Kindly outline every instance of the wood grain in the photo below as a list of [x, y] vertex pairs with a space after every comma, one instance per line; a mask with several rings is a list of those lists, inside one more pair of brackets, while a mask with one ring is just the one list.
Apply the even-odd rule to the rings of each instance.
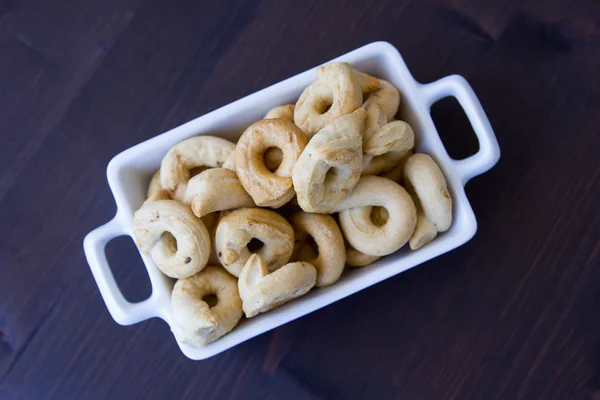
[[[597, 306], [600, 302], [600, 6], [596, 0], [502, 0], [492, 3], [472, 0], [328, 1], [281, 2], [276, 0], [203, 2], [144, 0], [73, 1], [13, 0], [0, 3], [0, 399], [258, 398], [549, 399], [600, 399], [600, 339]], [[112, 217], [115, 207], [105, 179], [105, 164], [119, 151], [202, 114], [376, 39], [397, 45], [416, 78], [424, 83], [455, 72], [465, 76], [474, 87], [495, 129], [503, 155], [495, 169], [467, 184], [467, 193], [478, 218], [479, 233], [463, 247], [204, 362], [189, 362], [179, 351], [166, 324], [157, 320], [121, 328], [111, 320], [86, 264], [81, 245], [85, 233]], [[121, 289], [133, 300], [143, 299], [150, 291], [143, 267], [129, 239], [118, 239], [107, 251]], [[433, 107], [434, 119], [450, 152], [457, 157], [470, 155], [476, 145], [460, 109], [446, 100]]]

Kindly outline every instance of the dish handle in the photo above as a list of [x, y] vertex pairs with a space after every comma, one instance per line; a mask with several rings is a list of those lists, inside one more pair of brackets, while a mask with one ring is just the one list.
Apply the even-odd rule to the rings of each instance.
[[461, 160], [451, 160], [461, 177], [464, 186], [471, 178], [485, 172], [492, 168], [498, 161], [500, 157], [500, 148], [493, 130], [489, 121], [477, 97], [469, 83], [461, 75], [451, 75], [431, 83], [422, 85], [421, 90], [429, 109], [435, 103], [445, 97], [453, 96], [459, 102], [471, 124], [479, 143], [479, 148], [478, 152], [471, 156]]
[[111, 315], [116, 322], [122, 325], [130, 325], [156, 316], [156, 309], [152, 295], [147, 299], [141, 302], [133, 303], [127, 301], [118, 287], [113, 274], [108, 263], [105, 252], [106, 245], [113, 239], [127, 234], [121, 221], [119, 213], [118, 212], [112, 220], [88, 233], [84, 240], [84, 251], [91, 270], [100, 292]]

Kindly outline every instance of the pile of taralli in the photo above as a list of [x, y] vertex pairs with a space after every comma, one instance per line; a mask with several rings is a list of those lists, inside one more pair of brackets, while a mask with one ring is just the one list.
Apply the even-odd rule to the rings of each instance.
[[171, 298], [174, 333], [180, 341], [196, 346], [204, 346], [231, 331], [244, 315], [251, 318], [305, 294], [313, 288], [332, 285], [339, 279], [346, 265], [353, 267], [365, 266], [409, 243], [411, 249], [418, 249], [449, 228], [452, 221], [452, 202], [442, 171], [429, 155], [413, 153], [415, 139], [413, 131], [405, 121], [395, 120], [400, 101], [399, 91], [388, 82], [359, 72], [346, 63], [331, 63], [317, 69], [318, 79], [305, 89], [296, 103], [277, 107], [246, 129], [236, 144], [218, 137], [198, 136], [182, 141], [170, 149], [150, 183], [147, 200], [134, 215], [134, 236], [141, 252], [150, 255], [157, 267], [168, 276], [176, 279]]

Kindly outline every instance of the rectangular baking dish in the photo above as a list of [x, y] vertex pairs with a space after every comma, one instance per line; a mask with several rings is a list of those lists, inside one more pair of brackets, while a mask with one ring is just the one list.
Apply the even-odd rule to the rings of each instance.
[[[437, 161], [447, 180], [454, 204], [454, 219], [452, 227], [428, 245], [416, 251], [410, 251], [405, 248], [369, 266], [355, 269], [347, 268], [339, 282], [329, 287], [313, 289], [305, 296], [274, 310], [250, 319], [243, 319], [232, 332], [203, 348], [196, 348], [178, 342], [183, 353], [191, 359], [198, 360], [208, 358], [251, 338], [323, 307], [462, 245], [473, 237], [477, 229], [476, 218], [464, 191], [464, 186], [468, 180], [490, 169], [499, 160], [500, 152], [495, 135], [478, 99], [465, 79], [458, 75], [447, 76], [433, 83], [421, 84], [414, 79], [396, 48], [385, 42], [374, 42], [330, 61], [346, 61], [361, 71], [389, 81], [399, 89], [401, 95], [400, 118], [407, 121], [413, 128], [417, 137], [416, 151], [428, 153]], [[147, 299], [137, 303], [128, 302], [121, 293], [108, 264], [105, 254], [105, 245], [114, 238], [125, 234], [133, 237], [132, 214], [142, 205], [150, 178], [159, 167], [163, 157], [174, 144], [195, 135], [216, 135], [235, 141], [247, 127], [264, 116], [269, 109], [282, 104], [294, 103], [304, 88], [316, 79], [316, 67], [243, 98], [121, 152], [110, 161], [107, 168], [107, 178], [117, 206], [117, 212], [112, 220], [89, 233], [84, 240], [84, 249], [89, 265], [108, 310], [116, 322], [122, 325], [129, 325], [154, 317], [161, 318], [171, 326], [170, 293], [175, 282], [158, 271], [149, 256], [141, 255], [148, 272], [153, 294]], [[454, 96], [463, 108], [479, 140], [479, 152], [465, 159], [456, 161], [448, 156], [429, 113], [432, 104], [447, 96]]]

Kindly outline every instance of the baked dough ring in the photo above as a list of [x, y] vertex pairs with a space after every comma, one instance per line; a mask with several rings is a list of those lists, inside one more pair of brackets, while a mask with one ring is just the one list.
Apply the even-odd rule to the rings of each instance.
[[368, 143], [372, 136], [383, 126], [389, 122], [380, 107], [375, 105], [367, 108], [361, 107], [366, 110], [365, 127], [363, 137], [363, 147], [368, 148]]
[[[265, 119], [284, 119], [293, 122], [294, 120], [294, 104], [287, 104], [285, 105], [278, 106], [268, 111], [264, 118]], [[279, 148], [273, 147], [266, 150], [264, 154], [264, 159], [265, 165], [268, 170], [272, 172], [276, 170], [281, 164], [283, 157], [283, 152]]]
[[149, 197], [145, 200], [143, 204], [149, 203], [160, 200], [170, 200], [169, 192], [163, 189], [159, 189], [159, 190], [149, 195]]
[[329, 213], [353, 188], [359, 180], [362, 167], [362, 139], [361, 134], [364, 126], [365, 110], [359, 109], [354, 112], [337, 119], [318, 132], [310, 141], [294, 167], [293, 174], [293, 181], [299, 204], [304, 211], [309, 212]]
[[[216, 266], [208, 266], [192, 277], [178, 280], [175, 284], [171, 296], [171, 301], [173, 321], [173, 331], [178, 341], [197, 347], [201, 347], [221, 337], [232, 330], [238, 323], [243, 314], [242, 305], [237, 286], [237, 280], [220, 267]], [[216, 295], [217, 303], [212, 308], [204, 300], [205, 296]]]
[[211, 241], [210, 246], [210, 252], [209, 259], [207, 263], [209, 265], [220, 265], [220, 262], [218, 258], [216, 249], [215, 240], [215, 235], [216, 229], [219, 219], [220, 213], [216, 212], [205, 215], [201, 218], [207, 229]]
[[[368, 255], [379, 256], [390, 254], [402, 247], [410, 238], [415, 228], [416, 222], [416, 208], [409, 194], [398, 184], [388, 179], [375, 176], [363, 176], [359, 181], [352, 192], [343, 200], [336, 207], [333, 211], [339, 211], [340, 225], [347, 241], [357, 250]], [[385, 224], [378, 226], [371, 221], [371, 209], [365, 208], [369, 206], [378, 206], [383, 207], [387, 210], [389, 217]], [[350, 211], [350, 208], [362, 207], [357, 210]]]
[[448, 191], [446, 181], [443, 174], [438, 166], [435, 162], [429, 155], [422, 153], [418, 153], [411, 156], [406, 162], [404, 169], [404, 176], [405, 184], [410, 192], [414, 192], [415, 200], [419, 203], [424, 215], [430, 222], [434, 224], [439, 232], [444, 232], [449, 229], [452, 222], [452, 199]]
[[235, 145], [229, 141], [218, 137], [208, 136], [197, 136], [185, 140], [177, 144], [170, 149], [162, 160], [160, 172], [161, 182], [162, 187], [168, 190], [173, 199], [183, 202], [188, 181], [190, 178], [190, 169], [200, 167], [221, 167], [235, 148]]
[[[399, 92], [392, 84], [385, 80], [372, 77], [359, 71], [355, 70], [361, 84], [363, 92], [367, 97], [362, 107], [367, 110], [373, 106], [378, 106], [382, 111], [388, 121], [391, 121], [394, 117], [398, 110], [400, 102], [400, 97]], [[379, 84], [375, 86], [371, 84], [375, 79]]]
[[378, 156], [386, 154], [390, 152], [398, 152], [404, 155], [414, 148], [414, 133], [410, 125], [403, 121], [398, 120], [386, 124], [377, 130], [369, 139], [366, 143], [363, 143], [363, 152], [369, 155]]
[[[214, 244], [214, 233], [218, 219], [218, 213], [206, 214], [201, 218], [211, 238], [211, 251], [208, 262], [210, 264], [214, 264], [218, 265], [219, 263]], [[159, 173], [158, 171], [151, 182], [147, 193], [149, 197], [145, 200], [144, 204], [160, 200], [170, 200], [169, 192], [160, 187], [160, 182], [154, 181]], [[177, 248], [177, 243], [175, 238], [171, 235], [162, 235], [160, 239], [161, 243], [161, 246], [165, 246], [175, 252]]]
[[215, 241], [220, 263], [233, 275], [238, 277], [244, 265], [251, 255], [250, 251], [247, 246], [253, 238], [260, 240], [265, 245], [257, 251], [264, 259], [268, 266], [270, 271], [274, 271], [289, 261], [293, 251], [294, 241], [294, 232], [287, 220], [275, 212], [270, 210], [255, 208], [247, 208], [234, 211], [221, 218], [217, 227]]
[[426, 218], [421, 209], [418, 206], [417, 215], [417, 221], [415, 230], [409, 241], [409, 245], [412, 250], [416, 250], [429, 243], [434, 240], [437, 235], [438, 231], [436, 226]]
[[[291, 177], [293, 168], [305, 147], [308, 141], [306, 134], [292, 122], [281, 119], [269, 119], [255, 122], [241, 136], [235, 149], [235, 165], [237, 174], [242, 185], [258, 206], [278, 208], [288, 202], [295, 195]], [[281, 164], [276, 171], [271, 172], [266, 168], [263, 158], [264, 152], [270, 147], [277, 147], [283, 151], [283, 158]]]
[[220, 211], [255, 206], [254, 202], [244, 189], [241, 184], [235, 172], [224, 168], [213, 168], [204, 171], [190, 179], [188, 183], [184, 202], [191, 205], [191, 209], [197, 217], [202, 217], [208, 214]]
[[[206, 214], [201, 218], [211, 238], [211, 251], [208, 262], [210, 264], [214, 264], [218, 265], [219, 263], [214, 244], [214, 233], [218, 219], [218, 213]], [[147, 203], [159, 200], [169, 200], [170, 198], [168, 191], [164, 190], [160, 185], [160, 169], [154, 175], [150, 183], [147, 193], [148, 197], [144, 203]], [[175, 238], [171, 235], [161, 236], [160, 241], [174, 252], [176, 251], [177, 245]]]
[[369, 265], [376, 261], [382, 257], [377, 256], [373, 256], [362, 253], [352, 247], [348, 244], [346, 244], [346, 264], [352, 267], [361, 267]]
[[170, 196], [167, 190], [163, 189], [160, 183], [160, 169], [155, 172], [155, 173], [152, 177], [147, 190], [146, 199], [144, 204], [159, 200], [169, 200]]
[[[406, 146], [402, 147], [402, 143], [410, 139], [406, 136], [412, 134], [412, 143], [410, 147], [414, 146], [414, 135], [409, 125], [402, 121], [392, 121], [397, 112], [400, 101], [399, 91], [386, 80], [379, 80], [379, 84], [372, 89], [364, 88], [362, 92], [368, 96], [362, 106], [367, 112], [365, 123], [365, 129], [363, 137], [363, 150], [365, 154], [363, 158], [363, 175], [376, 175], [391, 170], [405, 154], [407, 150]], [[373, 78], [356, 70], [361, 83]], [[410, 132], [402, 132], [408, 130]]]
[[403, 121], [393, 121], [381, 127], [367, 140], [363, 140], [363, 151], [366, 155], [365, 160], [368, 162], [363, 161], [363, 175], [375, 175], [392, 170], [404, 158], [411, 152], [414, 146], [414, 133], [410, 125]]
[[357, 77], [360, 85], [363, 96], [363, 101], [365, 100], [365, 96], [369, 96], [371, 93], [380, 88], [381, 84], [381, 80], [367, 74], [361, 72], [355, 69], [353, 70]]
[[305, 261], [313, 265], [317, 271], [317, 277], [316, 286], [320, 287], [330, 285], [336, 282], [340, 277], [343, 271], [346, 259], [344, 240], [341, 231], [333, 217], [323, 214], [311, 214], [303, 212], [297, 212], [291, 216], [290, 220], [291, 224], [294, 229], [295, 241], [295, 249], [299, 251], [309, 235], [314, 239], [318, 247], [318, 255], [316, 258], [304, 259], [302, 254], [298, 254], [294, 259], [297, 261]]
[[[374, 225], [380, 226], [386, 223], [389, 217], [389, 215], [386, 209], [382, 207], [377, 207], [370, 206], [366, 207], [360, 207], [352, 208], [348, 210], [352, 218], [363, 218], [365, 219], [370, 218]], [[356, 267], [368, 266], [382, 257], [369, 255], [363, 253], [355, 249], [346, 242], [346, 254], [347, 260], [346, 262], [349, 266]]]
[[317, 68], [318, 79], [305, 89], [300, 96], [295, 106], [294, 122], [311, 137], [327, 124], [344, 115], [351, 113], [361, 106], [363, 99], [361, 85], [357, 75], [347, 62], [335, 62]]
[[264, 117], [264, 119], [284, 119], [294, 123], [294, 114], [295, 104], [287, 104], [285, 105], [278, 106], [269, 110]]
[[[164, 190], [160, 184], [160, 169], [153, 175], [147, 191], [147, 198], [144, 202], [144, 205], [155, 201], [162, 200], [170, 200], [170, 197], [168, 191]], [[172, 252], [175, 252], [177, 248], [177, 243], [175, 238], [171, 235], [162, 235], [159, 239], [161, 243], [160, 246], [162, 246], [164, 252], [167, 249], [171, 249]]]
[[242, 300], [243, 311], [248, 319], [260, 313], [270, 310], [307, 293], [315, 284], [317, 277], [317, 272], [314, 266], [305, 262], [296, 262], [287, 264], [275, 271], [270, 273], [262, 257], [258, 254], [253, 254], [248, 260], [241, 272], [238, 282], [239, 293]]
[[404, 168], [405, 164], [409, 157], [413, 154], [412, 149], [399, 161], [393, 169], [379, 175], [383, 177], [387, 178], [402, 185], [404, 181]]
[[[203, 222], [195, 216], [188, 207], [174, 200], [157, 200], [144, 203], [142, 207], [134, 213], [134, 234], [137, 247], [145, 254], [150, 254], [157, 267], [166, 275], [173, 278], [186, 278], [195, 274], [203, 269], [207, 263], [210, 252], [210, 239], [209, 234]], [[175, 249], [173, 240], [160, 240], [167, 231], [174, 236], [176, 243]]]
[[[362, 108], [366, 110], [365, 127], [363, 134], [363, 152], [365, 148], [369, 148], [369, 143], [371, 139], [380, 128], [387, 124], [388, 120], [386, 116], [378, 105], [372, 103], [369, 107], [365, 107], [364, 103]], [[371, 161], [375, 155], [363, 154], [363, 172], [367, 167]]]
[[223, 164], [223, 168], [225, 168], [233, 171], [237, 170], [235, 168], [235, 151], [233, 151], [227, 158]]
[[148, 187], [146, 197], [149, 198], [163, 189], [160, 182], [160, 169], [156, 171], [152, 177]]

